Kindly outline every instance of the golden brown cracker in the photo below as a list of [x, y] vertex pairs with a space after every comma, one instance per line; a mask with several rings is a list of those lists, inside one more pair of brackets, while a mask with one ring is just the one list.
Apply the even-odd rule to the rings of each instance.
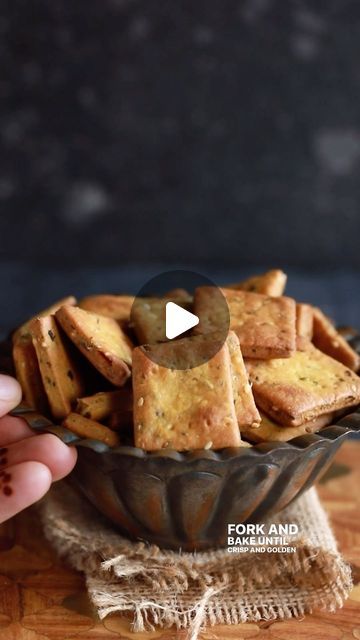
[[132, 327], [140, 344], [152, 344], [166, 341], [166, 304], [169, 302], [174, 302], [185, 309], [189, 309], [190, 305], [188, 297], [180, 298], [175, 296], [171, 298], [170, 297], [158, 298], [154, 297], [138, 298], [133, 306], [131, 316]]
[[116, 447], [120, 445], [120, 440], [118, 434], [100, 423], [89, 419], [76, 413], [70, 413], [63, 422], [62, 425], [81, 438], [88, 438], [94, 440], [98, 440], [106, 444], [111, 447]]
[[100, 421], [105, 419], [114, 412], [132, 411], [132, 406], [133, 402], [132, 395], [132, 390], [128, 388], [124, 388], [113, 391], [99, 392], [91, 396], [80, 398], [77, 401], [75, 412], [95, 421]]
[[76, 305], [76, 298], [73, 296], [68, 296], [57, 301], [47, 308], [39, 312], [17, 328], [12, 337], [14, 343], [20, 336], [25, 336], [30, 334], [30, 330], [29, 328], [32, 321], [36, 318], [46, 316], [54, 315], [59, 308], [64, 305]]
[[330, 424], [334, 417], [334, 413], [330, 412], [296, 427], [286, 427], [275, 422], [265, 414], [261, 413], [261, 422], [259, 427], [257, 428], [246, 427], [241, 430], [243, 436], [252, 442], [256, 443], [267, 442], [282, 442], [290, 440], [301, 435], [314, 433], [324, 427]]
[[[146, 450], [155, 450], [169, 447], [180, 451], [205, 448], [219, 449], [224, 447], [239, 446], [241, 439], [235, 412], [234, 404], [230, 357], [228, 348], [225, 343], [214, 357], [204, 364], [194, 368], [182, 370], [166, 368], [154, 363], [148, 356], [143, 347], [134, 348], [133, 357], [134, 431], [135, 445]], [[183, 348], [193, 350], [203, 342], [203, 336], [197, 336], [159, 345], [152, 345], [153, 353], [158, 349], [170, 351]]]
[[[296, 345], [295, 316], [295, 300], [285, 297], [272, 297], [255, 293], [222, 289], [230, 315], [230, 327], [237, 335], [239, 339], [243, 356], [263, 359], [288, 357], [295, 351]], [[223, 305], [215, 304], [217, 293], [216, 287], [201, 287], [195, 290], [194, 303], [194, 312], [200, 319], [199, 325], [195, 328], [197, 333], [206, 333], [217, 328], [225, 321]]]
[[235, 410], [239, 426], [241, 431], [242, 425], [256, 425], [260, 424], [260, 415], [256, 407], [251, 387], [243, 360], [238, 337], [233, 331], [230, 331], [226, 342], [230, 353], [231, 369]]
[[33, 320], [29, 326], [40, 369], [42, 379], [52, 414], [54, 418], [61, 419], [70, 413], [73, 404], [77, 397], [82, 395], [84, 390], [82, 377], [74, 360], [67, 338], [61, 332], [58, 327], [54, 316], [44, 316]]
[[130, 376], [132, 346], [129, 339], [122, 330], [116, 320], [81, 309], [77, 307], [63, 306], [56, 313], [56, 317], [63, 329], [71, 340], [101, 374], [116, 386], [122, 386]]
[[13, 360], [15, 368], [16, 377], [22, 389], [23, 397], [23, 401], [31, 408], [45, 414], [49, 412], [49, 407], [45, 390], [42, 379], [35, 349], [30, 335], [24, 335], [17, 338], [13, 346]]
[[355, 352], [344, 338], [336, 329], [331, 322], [319, 308], [313, 308], [313, 316], [314, 320], [313, 331], [313, 343], [319, 350], [337, 360], [354, 371], [360, 370], [360, 356]]
[[323, 414], [356, 405], [360, 402], [360, 378], [353, 372], [337, 361], [324, 354], [309, 343], [301, 351], [297, 351], [291, 358], [283, 359], [275, 359], [267, 361], [248, 360], [246, 364], [251, 382], [256, 404], [278, 423], [287, 426], [298, 426]]
[[81, 299], [78, 306], [83, 309], [97, 314], [112, 318], [119, 322], [122, 327], [126, 327], [130, 319], [131, 310], [135, 297], [128, 295], [102, 295], [93, 295]]
[[282, 270], [274, 269], [259, 275], [251, 277], [241, 282], [233, 284], [226, 285], [226, 288], [238, 290], [251, 291], [249, 292], [259, 293], [270, 296], [282, 296], [285, 290], [287, 280], [287, 276]]
[[311, 341], [313, 334], [313, 309], [311, 305], [303, 303], [296, 303], [296, 330], [297, 336], [303, 337]]

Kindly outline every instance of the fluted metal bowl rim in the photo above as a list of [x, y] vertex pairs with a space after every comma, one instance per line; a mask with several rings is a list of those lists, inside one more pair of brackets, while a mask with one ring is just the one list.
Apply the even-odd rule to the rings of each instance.
[[[181, 452], [171, 449], [163, 449], [151, 452], [132, 446], [121, 446], [113, 448], [98, 440], [80, 438], [68, 429], [62, 426], [54, 424], [51, 420], [34, 411], [22, 403], [10, 413], [15, 416], [24, 418], [31, 428], [39, 432], [52, 433], [61, 439], [64, 443], [90, 449], [99, 454], [111, 454], [115, 456], [126, 456], [144, 460], [155, 459], [170, 459], [179, 463], [189, 463], [201, 460], [224, 461], [238, 457], [260, 459], [264, 461], [270, 457], [274, 451], [307, 451], [320, 443], [329, 445], [333, 442], [350, 438], [360, 438], [360, 404], [351, 408], [350, 413], [344, 413], [338, 420], [314, 433], [301, 435], [284, 442], [278, 442], [272, 441], [254, 444], [250, 447], [231, 447], [216, 451], [203, 449]], [[360, 333], [348, 336], [348, 341], [356, 351], [360, 354]]]
[[[25, 419], [31, 428], [42, 433], [52, 433], [61, 439], [64, 443], [90, 449], [99, 454], [111, 454], [115, 456], [126, 456], [144, 460], [157, 458], [168, 459], [181, 463], [202, 460], [224, 461], [238, 457], [242, 457], [266, 460], [275, 451], [304, 451], [320, 443], [330, 443], [336, 440], [344, 440], [349, 437], [360, 438], [360, 405], [354, 408], [352, 412], [343, 416], [339, 420], [315, 433], [300, 435], [288, 441], [282, 442], [271, 441], [262, 443], [254, 444], [250, 447], [233, 447], [215, 451], [203, 449], [181, 452], [171, 449], [163, 449], [149, 452], [136, 447], [123, 445], [113, 448], [98, 440], [80, 438], [66, 428], [55, 424], [48, 419], [28, 408], [24, 403], [12, 411], [12, 415]], [[350, 422], [355, 422], [358, 429], [348, 426]]]

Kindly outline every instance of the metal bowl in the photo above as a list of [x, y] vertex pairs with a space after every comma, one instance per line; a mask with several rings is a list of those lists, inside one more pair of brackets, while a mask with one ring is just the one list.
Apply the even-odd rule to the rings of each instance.
[[[205, 450], [181, 453], [169, 449], [151, 453], [127, 445], [112, 449], [100, 441], [79, 438], [64, 427], [55, 425], [48, 419], [21, 405], [11, 413], [25, 419], [34, 430], [53, 433], [69, 444], [78, 446], [78, 462], [70, 477], [72, 481], [95, 506], [126, 536], [133, 539], [142, 539], [165, 548], [192, 550], [198, 550], [227, 546], [227, 523], [257, 522], [280, 511], [305, 491], [325, 472], [342, 443], [351, 438], [360, 439], [360, 405], [353, 411], [319, 433], [297, 437], [288, 442], [274, 442], [258, 444], [250, 448], [230, 448], [216, 452]], [[360, 336], [350, 333], [347, 338], [354, 348], [360, 352]]]
[[350, 438], [360, 438], [360, 407], [331, 426], [322, 429], [321, 433], [301, 436], [284, 443], [262, 443], [249, 448], [230, 448], [217, 452], [202, 450], [186, 453], [167, 450], [148, 454], [139, 448], [123, 446], [113, 450], [99, 441], [79, 439], [65, 428], [54, 425], [44, 417], [20, 405], [13, 413], [24, 418], [34, 430], [52, 432], [69, 444], [76, 444], [78, 448], [78, 462], [70, 477], [93, 504], [125, 535], [133, 539], [142, 539], [165, 548], [189, 550], [199, 550], [226, 546], [228, 523], [256, 522], [280, 511], [313, 484], [328, 467], [341, 444]]

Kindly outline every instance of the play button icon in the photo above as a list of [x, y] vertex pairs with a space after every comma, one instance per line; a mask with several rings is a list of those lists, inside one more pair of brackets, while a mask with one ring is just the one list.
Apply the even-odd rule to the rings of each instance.
[[166, 305], [166, 338], [171, 340], [186, 332], [192, 328], [199, 324], [199, 317], [188, 311], [177, 304], [169, 301]]
[[[144, 284], [135, 297], [131, 310], [129, 328], [130, 336], [134, 345], [141, 347], [151, 361], [160, 366], [175, 370], [189, 370], [210, 361], [222, 347], [228, 335], [230, 320], [228, 305], [220, 288], [206, 276], [192, 271], [176, 270], [159, 273]], [[198, 289], [203, 287], [210, 287], [212, 292], [211, 317], [212, 321], [209, 329], [207, 314], [196, 310], [196, 297]]]

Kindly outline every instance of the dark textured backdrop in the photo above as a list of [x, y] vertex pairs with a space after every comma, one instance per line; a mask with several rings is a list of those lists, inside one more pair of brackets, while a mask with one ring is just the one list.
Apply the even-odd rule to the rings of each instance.
[[189, 0], [148, 2], [132, 0], [36, 0], [3, 0], [1, 7], [1, 122], [0, 227], [2, 260], [21, 257], [32, 262], [51, 264], [125, 264], [138, 261], [193, 262], [232, 266], [273, 262], [303, 267], [360, 267], [360, 179], [360, 3], [338, 0], [312, 2], [269, 0]]
[[65, 292], [137, 290], [149, 276], [172, 266], [197, 269], [220, 282], [238, 278], [254, 268], [276, 266], [293, 268], [289, 293], [320, 303], [339, 321], [359, 324], [360, 222], [360, 3], [341, 0], [294, 1], [268, 0], [187, 0], [150, 2], [133, 0], [3, 0], [0, 4], [0, 277], [2, 300], [0, 332]]

